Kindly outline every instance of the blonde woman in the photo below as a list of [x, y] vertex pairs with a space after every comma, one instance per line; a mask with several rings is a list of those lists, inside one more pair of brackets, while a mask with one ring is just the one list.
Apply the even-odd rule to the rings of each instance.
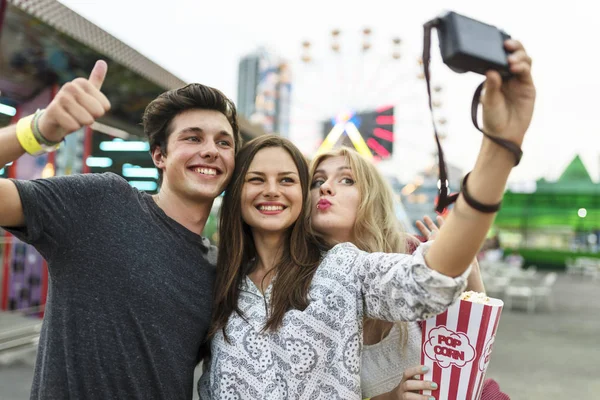
[[[311, 170], [313, 185], [313, 202], [317, 200], [318, 193], [327, 190], [336, 200], [336, 205], [344, 210], [345, 219], [329, 216], [325, 230], [323, 218], [313, 211], [313, 224], [317, 235], [331, 245], [349, 240], [360, 249], [369, 252], [402, 253], [413, 252], [421, 241], [404, 232], [395, 216], [391, 189], [372, 163], [366, 160], [353, 150], [343, 148], [319, 155], [312, 161]], [[361, 368], [361, 389], [363, 398], [383, 399], [428, 399], [428, 396], [418, 395], [418, 390], [437, 390], [437, 383], [419, 380], [415, 376], [423, 373], [424, 366], [420, 365], [421, 355], [421, 329], [418, 322], [392, 322], [368, 319], [364, 323]], [[437, 218], [437, 226], [430, 217], [425, 217], [424, 222], [418, 221], [417, 225], [425, 240], [433, 240], [443, 222], [442, 216]], [[474, 259], [466, 290], [484, 291], [477, 261]], [[357, 215], [353, 224], [348, 223], [352, 214]]]

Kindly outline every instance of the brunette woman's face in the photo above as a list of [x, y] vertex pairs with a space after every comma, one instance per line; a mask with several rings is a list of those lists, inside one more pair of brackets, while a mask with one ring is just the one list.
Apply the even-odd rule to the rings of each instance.
[[303, 202], [302, 189], [299, 177], [298, 169], [291, 156], [286, 150], [280, 147], [268, 147], [258, 151], [254, 157], [245, 176], [242, 192], [242, 202], [241, 206], [243, 219], [252, 229], [254, 233], [258, 232], [266, 234], [282, 234], [294, 224], [300, 216]]
[[353, 241], [354, 227], [361, 199], [360, 193], [355, 181], [355, 177], [346, 158], [342, 156], [328, 157], [317, 166], [311, 181], [311, 221], [313, 229], [322, 235], [329, 241], [338, 243], [343, 242]]

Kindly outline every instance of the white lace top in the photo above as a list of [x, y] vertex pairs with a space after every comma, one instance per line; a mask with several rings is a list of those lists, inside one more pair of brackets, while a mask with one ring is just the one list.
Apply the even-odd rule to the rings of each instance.
[[282, 325], [277, 331], [262, 332], [271, 298], [271, 285], [266, 289], [264, 297], [248, 277], [242, 286], [238, 304], [246, 319], [233, 312], [225, 328], [231, 343], [226, 342], [221, 331], [215, 336], [211, 344], [212, 357], [199, 383], [199, 394], [202, 399], [328, 399], [350, 400], [361, 398], [360, 371], [364, 316], [391, 321], [402, 320], [415, 321], [441, 313], [458, 297], [465, 287], [470, 268], [460, 277], [452, 278], [427, 268], [423, 256], [428, 244], [421, 245], [413, 255], [376, 253], [368, 253], [358, 250], [353, 244], [345, 243], [336, 246], [325, 254], [315, 274], [308, 294], [310, 302], [305, 311], [291, 310], [284, 317]]
[[410, 322], [408, 325], [408, 335], [406, 347], [402, 348], [401, 333], [399, 326], [395, 323], [386, 337], [376, 344], [370, 345], [364, 345], [361, 360], [361, 383], [362, 397], [365, 398], [373, 397], [390, 391], [396, 387], [400, 382], [403, 373], [405, 369], [417, 366], [421, 364], [421, 328], [417, 322]]

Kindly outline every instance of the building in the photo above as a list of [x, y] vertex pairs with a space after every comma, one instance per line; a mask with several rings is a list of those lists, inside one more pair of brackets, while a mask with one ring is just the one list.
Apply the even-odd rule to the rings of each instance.
[[266, 133], [275, 133], [285, 137], [289, 136], [291, 94], [291, 73], [289, 65], [278, 57], [263, 48], [259, 48], [257, 51], [242, 58], [239, 63], [238, 76], [238, 91], [237, 104], [239, 113], [254, 123], [261, 125]]

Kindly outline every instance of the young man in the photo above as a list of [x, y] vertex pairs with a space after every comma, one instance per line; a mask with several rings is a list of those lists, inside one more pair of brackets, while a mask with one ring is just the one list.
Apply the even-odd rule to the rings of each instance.
[[[36, 247], [48, 262], [50, 285], [31, 395], [31, 399], [192, 399], [193, 374], [201, 344], [209, 326], [216, 251], [201, 235], [214, 199], [224, 190], [233, 173], [235, 152], [241, 143], [234, 104], [217, 90], [198, 84], [191, 85], [162, 94], [147, 107], [144, 117], [144, 129], [150, 141], [152, 158], [160, 173], [162, 183], [160, 193], [153, 197], [134, 189], [122, 178], [114, 174], [87, 174], [30, 181], [0, 180], [0, 225], [22, 240]], [[16, 159], [25, 152], [36, 153], [42, 143], [50, 147], [59, 142], [68, 134], [104, 115], [111, 106], [100, 90], [107, 70], [107, 64], [99, 60], [88, 79], [79, 78], [63, 86], [46, 110], [0, 131], [0, 166]]]

